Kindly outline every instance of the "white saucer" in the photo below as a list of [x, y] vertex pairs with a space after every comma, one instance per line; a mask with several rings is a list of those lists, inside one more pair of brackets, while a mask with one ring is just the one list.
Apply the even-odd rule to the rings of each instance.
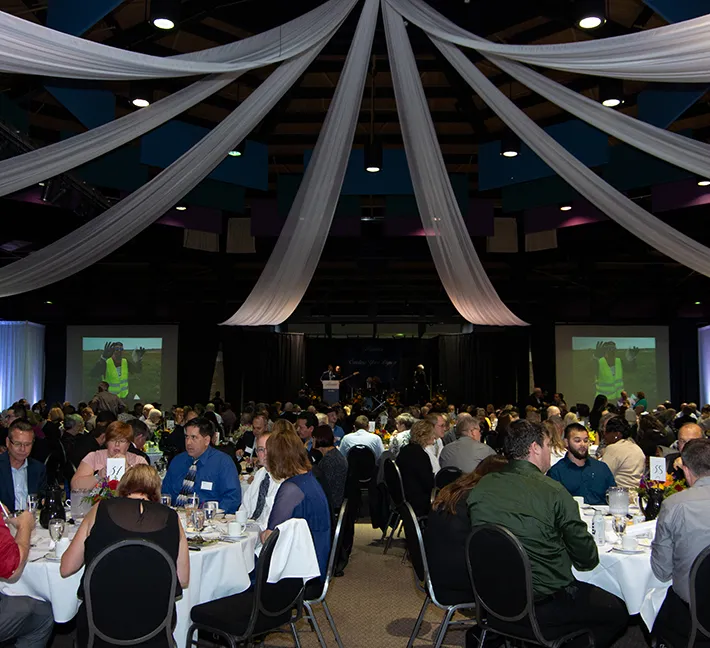
[[197, 537], [201, 537], [205, 540], [212, 540], [219, 539], [221, 534], [217, 531], [203, 531], [202, 532], [192, 531], [186, 531], [186, 538], [191, 539]]
[[613, 547], [611, 551], [617, 553], [628, 555], [633, 555], [647, 553], [644, 549], [641, 548], [632, 550], [628, 550], [621, 548], [617, 547]]
[[44, 555], [44, 559], [49, 562], [61, 562], [61, 558], [57, 557], [54, 551], [50, 551], [52, 552], [49, 552]]
[[248, 537], [248, 534], [244, 533], [239, 535], [233, 536], [232, 535], [222, 534], [219, 539], [230, 540], [238, 540], [243, 539]]

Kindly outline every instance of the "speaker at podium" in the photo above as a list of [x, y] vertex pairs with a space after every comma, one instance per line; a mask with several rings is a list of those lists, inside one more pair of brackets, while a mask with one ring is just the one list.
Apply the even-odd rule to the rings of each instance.
[[339, 401], [340, 380], [322, 380], [323, 394], [323, 401], [330, 405], [331, 405]]

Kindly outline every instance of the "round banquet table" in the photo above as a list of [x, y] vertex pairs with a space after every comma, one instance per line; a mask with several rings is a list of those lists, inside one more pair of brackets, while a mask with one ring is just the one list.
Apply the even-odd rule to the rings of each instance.
[[[652, 572], [650, 560], [650, 547], [640, 547], [643, 553], [631, 554], [623, 554], [612, 550], [618, 546], [615, 535], [610, 529], [611, 521], [606, 517], [606, 540], [615, 540], [598, 547], [599, 565], [591, 571], [580, 571], [573, 568], [573, 574], [578, 580], [595, 585], [625, 600], [629, 615], [640, 614], [650, 632], [670, 583], [659, 581]], [[653, 535], [655, 531], [655, 521], [627, 526], [627, 535]], [[584, 519], [591, 527], [591, 519], [584, 515]]]
[[[183, 590], [182, 598], [176, 602], [177, 621], [174, 636], [177, 646], [184, 646], [190, 622], [190, 610], [195, 605], [244, 591], [250, 587], [249, 573], [254, 569], [254, 559], [258, 531], [247, 529], [246, 537], [232, 543], [221, 542], [189, 552], [190, 564], [190, 585]], [[58, 562], [47, 561], [42, 557], [49, 551], [50, 541], [48, 532], [38, 526], [33, 535], [29, 560], [21, 577], [15, 584], [0, 580], [0, 592], [9, 595], [25, 595], [51, 602], [55, 621], [61, 623], [69, 622], [77, 613], [80, 603], [76, 595], [83, 570], [66, 579], [60, 576]], [[72, 538], [79, 526], [66, 525], [65, 535]]]

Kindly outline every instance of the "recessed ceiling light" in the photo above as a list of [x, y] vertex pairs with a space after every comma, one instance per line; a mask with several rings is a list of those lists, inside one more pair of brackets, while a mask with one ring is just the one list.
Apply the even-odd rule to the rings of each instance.
[[[45, 183], [43, 182], [41, 182], [37, 184], [41, 187], [44, 187], [45, 185]], [[703, 186], [702, 184], [701, 186]]]
[[141, 108], [147, 107], [151, 104], [148, 100], [141, 98], [134, 98], [131, 103], [135, 106]]
[[606, 107], [615, 107], [619, 106], [622, 102], [620, 99], [616, 98], [609, 98], [602, 101], [602, 105]]
[[240, 151], [236, 150], [232, 150], [228, 152], [228, 155], [234, 157], [238, 157], [242, 155]]
[[704, 180], [699, 180], [697, 183], [698, 186], [703, 187], [710, 186], [710, 180], [702, 179]]
[[45, 301], [44, 303], [47, 305], [51, 305], [54, 303], [51, 301]]
[[599, 16], [594, 15], [592, 16], [586, 16], [579, 20], [578, 24], [580, 28], [585, 29], [594, 29], [600, 26], [604, 22], [603, 18]]
[[187, 210], [187, 207], [183, 205], [179, 205], [174, 208], [179, 211], [183, 211]]
[[376, 173], [380, 171], [381, 170], [379, 166], [372, 165], [367, 167], [366, 166], [366, 171], [372, 173]]
[[157, 18], [153, 20], [153, 24], [156, 28], [164, 30], [169, 30], [175, 28], [175, 23], [168, 18]]
[[560, 211], [569, 211], [573, 208], [572, 207], [571, 205], [563, 205], [561, 206], [560, 207]]
[[695, 303], [696, 307], [697, 305], [701, 305], [701, 302], [700, 301], [696, 301]]

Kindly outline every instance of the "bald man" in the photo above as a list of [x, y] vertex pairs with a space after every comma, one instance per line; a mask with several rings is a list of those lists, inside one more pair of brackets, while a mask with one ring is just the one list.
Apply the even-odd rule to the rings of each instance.
[[703, 430], [698, 424], [692, 423], [686, 423], [678, 430], [678, 452], [667, 455], [666, 460], [667, 472], [673, 474], [674, 479], [679, 480], [685, 478], [682, 468], [682, 462], [681, 453], [686, 443], [692, 439], [705, 438]]

